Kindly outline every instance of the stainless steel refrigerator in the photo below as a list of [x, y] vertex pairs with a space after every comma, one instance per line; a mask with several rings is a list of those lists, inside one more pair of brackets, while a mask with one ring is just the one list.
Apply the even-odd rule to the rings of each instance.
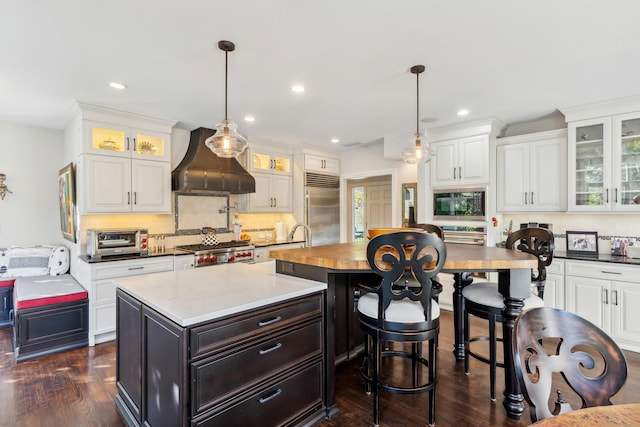
[[338, 243], [340, 242], [340, 209], [339, 202], [340, 198], [339, 187], [339, 177], [337, 176], [306, 172], [305, 175], [305, 223], [310, 227], [311, 233], [311, 246], [317, 246]]

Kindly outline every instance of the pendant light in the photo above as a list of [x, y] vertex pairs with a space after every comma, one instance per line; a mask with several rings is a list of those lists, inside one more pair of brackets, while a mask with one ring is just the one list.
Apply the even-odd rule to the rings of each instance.
[[432, 150], [424, 135], [421, 134], [419, 130], [419, 75], [426, 70], [424, 65], [416, 65], [410, 68], [411, 73], [416, 75], [416, 131], [410, 141], [415, 145], [404, 150], [402, 154], [404, 161], [410, 164], [421, 163], [429, 161], [432, 156]]
[[238, 133], [237, 128], [237, 124], [232, 121], [228, 120], [227, 111], [227, 88], [228, 66], [227, 62], [228, 52], [235, 51], [235, 44], [229, 41], [223, 40], [218, 42], [218, 48], [225, 52], [225, 115], [223, 120], [215, 126], [216, 131], [214, 135], [206, 139], [205, 143], [210, 150], [219, 157], [228, 158], [237, 158], [245, 149], [248, 145], [247, 139]]

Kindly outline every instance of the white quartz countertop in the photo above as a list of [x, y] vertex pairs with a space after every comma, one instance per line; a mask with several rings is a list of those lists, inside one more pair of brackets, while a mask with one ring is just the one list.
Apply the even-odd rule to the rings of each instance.
[[140, 301], [183, 327], [189, 326], [309, 294], [326, 290], [328, 285], [323, 283], [275, 273], [275, 261], [254, 264], [246, 263], [229, 264], [185, 270], [141, 275], [114, 279], [119, 287]]

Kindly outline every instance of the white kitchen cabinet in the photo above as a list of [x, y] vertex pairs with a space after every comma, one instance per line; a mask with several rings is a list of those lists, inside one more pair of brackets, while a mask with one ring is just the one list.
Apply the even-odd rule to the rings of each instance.
[[300, 248], [304, 248], [304, 242], [296, 242], [293, 243], [278, 244], [260, 247], [256, 247], [254, 253], [254, 259], [256, 263], [261, 262], [271, 261], [272, 259], [268, 256], [270, 251], [280, 250], [284, 250]]
[[88, 291], [89, 305], [89, 345], [93, 346], [95, 344], [115, 339], [116, 331], [116, 283], [114, 279], [118, 278], [159, 272], [172, 271], [174, 267], [173, 256], [162, 256], [146, 259], [139, 259], [119, 261], [109, 261], [93, 263], [78, 262], [78, 274], [76, 278]]
[[[635, 110], [618, 114], [603, 115], [603, 109], [568, 111], [568, 174], [569, 210], [581, 212], [627, 212], [640, 213], [640, 203], [635, 203], [640, 192], [640, 109], [640, 101], [635, 101], [629, 108], [633, 106]], [[611, 111], [619, 112], [624, 106], [612, 107]], [[580, 121], [575, 118], [588, 116]], [[590, 112], [594, 116], [588, 117]]]
[[251, 147], [249, 150], [249, 159], [248, 157], [249, 168], [251, 172], [275, 174], [280, 175], [286, 175], [290, 176], [292, 173], [292, 157], [290, 154], [276, 151], [272, 151], [268, 149], [256, 148]]
[[84, 152], [89, 153], [131, 158], [148, 159], [171, 162], [171, 138], [170, 134], [160, 132], [86, 120], [83, 124], [84, 134]]
[[337, 175], [339, 174], [340, 163], [339, 159], [329, 157], [310, 154], [304, 154], [304, 167], [305, 171], [309, 171]]
[[559, 130], [499, 139], [497, 149], [497, 211], [502, 212], [549, 212], [566, 211], [566, 192], [567, 174], [565, 166], [567, 162], [567, 135], [566, 130]]
[[79, 157], [78, 170], [79, 208], [81, 213], [171, 213], [171, 185], [170, 176], [171, 170], [170, 163], [138, 159], [90, 154], [85, 154]]
[[477, 135], [458, 139], [434, 142], [435, 155], [432, 161], [431, 176], [432, 187], [447, 187], [464, 185], [489, 184], [489, 135]]
[[292, 212], [292, 177], [285, 175], [279, 175], [260, 173], [253, 173], [256, 185], [254, 193], [249, 194], [246, 211], [251, 213], [258, 212]]
[[176, 255], [172, 258], [174, 258], [174, 265], [173, 270], [176, 271], [185, 270], [189, 270], [195, 268], [194, 261], [194, 254], [189, 254], [187, 255]]
[[563, 260], [554, 259], [550, 265], [546, 267], [546, 278], [544, 294], [544, 298], [543, 298], [545, 306], [561, 309], [565, 310], [565, 277], [564, 273], [565, 269], [565, 264]]
[[566, 309], [583, 317], [596, 325], [613, 338], [621, 348], [634, 351], [640, 351], [640, 313], [637, 308], [640, 303], [640, 268], [609, 263], [581, 261], [567, 261], [565, 266], [566, 296]]

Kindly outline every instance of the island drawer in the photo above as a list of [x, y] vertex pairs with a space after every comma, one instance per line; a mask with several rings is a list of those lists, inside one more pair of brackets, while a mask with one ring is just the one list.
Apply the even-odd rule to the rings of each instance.
[[214, 427], [279, 426], [294, 425], [311, 412], [322, 410], [323, 402], [323, 388], [322, 380], [323, 376], [322, 363], [319, 361], [269, 385], [247, 395], [243, 395], [241, 400], [231, 401], [207, 414], [192, 420], [191, 427]]
[[322, 294], [315, 294], [310, 296], [296, 299], [257, 311], [252, 311], [191, 329], [190, 334], [190, 358], [196, 358], [201, 357], [239, 342], [244, 342], [249, 339], [256, 340], [262, 335], [273, 332], [288, 326], [305, 320], [322, 316]]
[[211, 357], [192, 363], [191, 373], [192, 383], [191, 402], [193, 414], [198, 414], [210, 408], [233, 395], [241, 392], [270, 377], [289, 370], [312, 358], [321, 356], [323, 352], [323, 331], [321, 319], [299, 327], [284, 331], [278, 335], [270, 334], [268, 338], [257, 341], [253, 340], [242, 348], [234, 348]]

